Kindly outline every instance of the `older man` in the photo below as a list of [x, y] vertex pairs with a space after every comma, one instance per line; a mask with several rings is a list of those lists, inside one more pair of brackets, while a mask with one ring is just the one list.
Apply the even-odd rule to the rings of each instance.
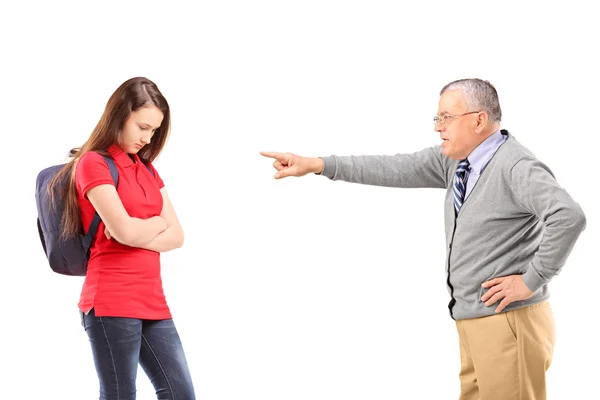
[[460, 400], [505, 400], [546, 399], [545, 374], [551, 363], [554, 344], [554, 322], [549, 302], [548, 283], [561, 269], [586, 223], [584, 214], [580, 207], [556, 181], [550, 169], [541, 162], [510, 133], [500, 128], [501, 110], [496, 90], [489, 82], [478, 79], [462, 79], [450, 83], [441, 90], [437, 114], [434, 118], [435, 130], [441, 135], [442, 143], [414, 153], [376, 156], [338, 156], [307, 158], [289, 153], [261, 152], [263, 156], [274, 158], [277, 179], [314, 173], [331, 179], [370, 185], [407, 188], [422, 187], [446, 189], [445, 214], [447, 286], [450, 294], [449, 313], [456, 322], [459, 339], [461, 362], [460, 374], [461, 390]]

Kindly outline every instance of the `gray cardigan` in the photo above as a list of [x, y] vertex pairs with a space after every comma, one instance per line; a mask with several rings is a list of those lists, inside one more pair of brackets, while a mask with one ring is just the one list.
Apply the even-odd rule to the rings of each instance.
[[464, 203], [456, 219], [453, 206], [453, 179], [458, 162], [442, 155], [440, 145], [412, 153], [372, 156], [337, 156], [323, 157], [325, 170], [320, 174], [330, 179], [369, 185], [404, 188], [446, 188], [445, 209], [446, 261], [447, 286], [451, 297], [449, 308], [451, 317], [455, 319], [475, 318], [494, 314], [498, 303], [488, 307], [480, 300], [485, 291], [480, 285], [491, 278], [522, 273], [525, 285], [536, 294], [526, 300], [513, 302], [506, 307], [506, 311], [538, 303], [549, 298], [548, 282], [559, 273], [586, 223], [582, 209], [556, 181], [552, 172], [506, 130], [501, 133], [508, 137], [490, 161]]

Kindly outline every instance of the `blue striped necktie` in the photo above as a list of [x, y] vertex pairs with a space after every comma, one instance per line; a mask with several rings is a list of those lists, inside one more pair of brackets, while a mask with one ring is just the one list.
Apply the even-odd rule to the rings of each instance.
[[466, 181], [467, 183], [466, 174], [470, 165], [468, 158], [459, 162], [455, 175], [454, 180], [454, 202], [455, 214], [457, 215], [464, 201], [466, 189]]

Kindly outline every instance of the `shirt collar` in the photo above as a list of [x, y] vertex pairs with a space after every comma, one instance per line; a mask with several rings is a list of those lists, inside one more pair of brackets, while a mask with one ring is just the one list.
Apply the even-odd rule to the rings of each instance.
[[495, 153], [506, 138], [501, 132], [500, 130], [497, 130], [472, 151], [468, 158], [472, 172], [479, 174], [483, 171]]
[[127, 167], [132, 166], [141, 161], [136, 153], [132, 155], [134, 160], [116, 144], [114, 144], [107, 150], [116, 163], [122, 167]]

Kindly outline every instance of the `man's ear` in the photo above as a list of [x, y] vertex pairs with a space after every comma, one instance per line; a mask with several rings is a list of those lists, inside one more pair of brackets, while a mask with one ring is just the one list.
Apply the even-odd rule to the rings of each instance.
[[475, 121], [476, 125], [475, 130], [477, 134], [481, 134], [487, 125], [488, 121], [488, 114], [484, 111], [478, 114], [476, 119]]

